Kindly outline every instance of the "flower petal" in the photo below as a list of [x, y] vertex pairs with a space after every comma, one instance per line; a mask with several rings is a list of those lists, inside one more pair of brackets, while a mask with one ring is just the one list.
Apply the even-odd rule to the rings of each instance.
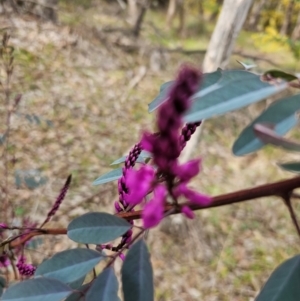
[[146, 228], [146, 229], [154, 227], [159, 224], [163, 217], [163, 206], [158, 203], [156, 203], [152, 201], [151, 201], [145, 205], [143, 211], [142, 216], [144, 228]]
[[201, 159], [194, 159], [196, 160], [192, 160], [184, 164], [176, 166], [174, 172], [179, 178], [182, 182], [184, 182], [188, 181], [192, 178], [196, 176], [200, 171]]
[[127, 170], [126, 175], [126, 185], [129, 191], [124, 197], [124, 198], [126, 202], [132, 205], [136, 205], [140, 203], [146, 195], [148, 192], [150, 188], [152, 180], [153, 180], [155, 171], [154, 171], [153, 167], [152, 167], [148, 165], [144, 165], [138, 170], [131, 169]]
[[192, 219], [196, 216], [195, 215], [193, 211], [187, 206], [183, 206], [181, 209], [181, 211], [187, 218]]
[[176, 197], [178, 197], [181, 195], [185, 196], [191, 203], [201, 205], [206, 205], [210, 203], [212, 199], [210, 196], [196, 192], [187, 187], [185, 183], [180, 183], [174, 190], [174, 192], [173, 192]]
[[153, 151], [153, 147], [155, 142], [155, 136], [152, 134], [148, 132], [144, 132], [140, 143], [142, 147], [142, 149], [147, 150], [145, 151], [151, 152]]
[[165, 199], [167, 194], [167, 190], [165, 186], [160, 184], [155, 188], [154, 193], [154, 197], [150, 202], [145, 205], [143, 211], [142, 216], [145, 229], [146, 228], [150, 228], [155, 226], [158, 225], [162, 218], [163, 218], [164, 210]]

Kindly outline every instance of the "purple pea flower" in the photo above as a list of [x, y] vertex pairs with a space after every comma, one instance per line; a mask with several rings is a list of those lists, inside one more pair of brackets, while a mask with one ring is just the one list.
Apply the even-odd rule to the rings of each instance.
[[4, 223], [0, 223], [0, 229], [7, 229], [7, 225]]
[[186, 186], [186, 183], [181, 183], [173, 190], [176, 197], [183, 196], [187, 198], [192, 204], [201, 205], [206, 205], [210, 203], [212, 199], [211, 197], [204, 194], [202, 194], [192, 190]]
[[122, 253], [121, 254], [120, 252], [119, 257], [123, 262], [125, 259], [125, 255]]
[[154, 178], [155, 172], [154, 168], [148, 165], [144, 165], [138, 170], [131, 169], [127, 171], [126, 176], [126, 185], [128, 189], [128, 194], [125, 195], [125, 202], [131, 205], [134, 206], [140, 203], [147, 194], [148, 193]]
[[196, 216], [195, 215], [193, 211], [187, 206], [183, 206], [181, 209], [181, 211], [187, 218], [192, 219]]
[[[145, 132], [142, 137], [141, 144], [142, 148], [152, 153], [154, 163], [158, 168], [156, 174], [162, 176], [166, 183], [165, 191], [168, 191], [176, 203], [178, 197], [183, 196], [189, 200], [192, 204], [198, 204], [205, 205], [211, 201], [210, 197], [194, 191], [187, 187], [188, 182], [200, 172], [201, 166], [201, 159], [193, 160], [181, 165], [178, 162], [179, 155], [189, 139], [201, 122], [189, 124], [182, 128], [183, 121], [182, 120], [183, 115], [191, 106], [191, 97], [195, 92], [201, 80], [201, 74], [195, 69], [188, 67], [184, 67], [180, 72], [169, 95], [168, 100], [162, 104], [158, 111], [158, 119], [157, 121], [158, 133], [152, 134]], [[163, 210], [166, 200], [166, 196], [160, 191], [161, 187], [158, 191], [158, 196], [161, 192], [162, 198], [155, 195], [153, 199], [144, 206], [143, 215], [144, 227], [149, 228], [155, 226], [159, 223], [163, 216]], [[194, 214], [188, 206], [184, 206], [181, 211], [189, 218], [193, 218]]]
[[144, 207], [142, 215], [143, 220], [144, 228], [150, 228], [155, 226], [159, 224], [163, 217], [165, 200], [167, 193], [166, 187], [164, 185], [160, 184], [155, 188], [154, 192], [154, 196], [152, 200], [147, 203]]
[[200, 163], [201, 165], [201, 160], [199, 159], [194, 159], [196, 160], [192, 160], [184, 164], [180, 165], [174, 165], [173, 171], [180, 180], [182, 182], [186, 182], [190, 180], [194, 177], [200, 172], [201, 168]]

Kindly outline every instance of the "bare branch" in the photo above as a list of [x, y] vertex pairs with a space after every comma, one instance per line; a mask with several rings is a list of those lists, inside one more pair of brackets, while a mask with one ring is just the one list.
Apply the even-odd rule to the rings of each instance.
[[[277, 196], [283, 198], [287, 195], [290, 196], [293, 190], [300, 187], [300, 176], [297, 177], [269, 184], [267, 184], [255, 187], [213, 197], [213, 201], [209, 204], [205, 206], [196, 205], [188, 203], [185, 203], [174, 206], [170, 205], [165, 206], [165, 213], [172, 214], [176, 214], [181, 213], [181, 207], [188, 205], [193, 211], [217, 207], [248, 201], [263, 197]], [[27, 234], [22, 234], [16, 237], [14, 237], [4, 242], [0, 243], [0, 247], [6, 244], [9, 244], [9, 248], [12, 249], [20, 246], [35, 236], [44, 235], [67, 235], [67, 229], [61, 228], [57, 229], [43, 229], [35, 230]], [[128, 220], [133, 220], [140, 219], [143, 211], [134, 211], [132, 212], [124, 212], [116, 214], [118, 216]], [[295, 216], [292, 208], [291, 215], [300, 237], [300, 230]]]

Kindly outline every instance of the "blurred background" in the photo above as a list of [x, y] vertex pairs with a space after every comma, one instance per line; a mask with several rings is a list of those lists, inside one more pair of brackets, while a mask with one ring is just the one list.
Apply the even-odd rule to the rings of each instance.
[[[209, 72], [220, 66], [224, 68], [243, 69], [237, 61], [256, 65], [254, 72], [260, 73], [274, 68], [296, 73], [299, 69], [300, 43], [300, 2], [290, 0], [258, 0], [252, 1], [210, 0], [2, 0], [0, 6], [0, 31], [11, 35], [9, 44], [14, 48], [14, 69], [10, 82], [11, 98], [20, 93], [22, 97], [17, 110], [11, 117], [9, 144], [5, 143], [6, 120], [5, 89], [1, 86], [0, 152], [7, 146], [8, 179], [1, 178], [1, 188], [6, 187], [15, 215], [14, 223], [19, 224], [27, 217], [34, 222], [42, 222], [69, 174], [73, 176], [72, 184], [65, 200], [49, 227], [64, 227], [75, 217], [91, 210], [113, 212], [113, 201], [117, 199], [117, 186], [115, 182], [96, 187], [91, 184], [97, 177], [110, 170], [112, 161], [126, 154], [138, 140], [143, 130], [154, 130], [155, 114], [148, 114], [148, 105], [158, 93], [160, 85], [175, 78], [179, 66], [187, 61]], [[155, 273], [156, 301], [227, 300], [253, 300], [270, 273], [281, 261], [295, 254], [298, 249], [298, 240], [284, 204], [277, 198], [256, 200], [228, 207], [206, 210], [197, 213], [197, 219], [189, 222], [178, 215], [149, 233], [148, 241]], [[276, 161], [295, 158], [294, 154], [288, 154], [268, 146], [257, 153], [241, 158], [233, 157], [231, 147], [241, 130], [271, 102], [273, 98], [242, 110], [206, 121], [200, 141], [190, 156], [203, 158], [203, 170], [193, 182], [194, 189], [213, 195], [217, 195], [285, 178], [292, 175], [277, 168]], [[71, 245], [66, 238], [50, 238], [45, 245], [38, 246], [42, 239], [28, 246], [48, 256]], [[227, 35], [215, 31], [221, 13], [234, 34]], [[207, 67], [203, 62], [210, 56], [214, 64]], [[1, 80], [5, 79], [5, 68], [1, 64]], [[1, 159], [0, 168], [3, 175], [6, 163]], [[232, 9], [222, 12], [226, 1]], [[298, 138], [297, 129], [289, 135]], [[216, 56], [222, 52], [226, 53], [221, 59]], [[214, 31], [215, 41], [210, 40]], [[296, 212], [300, 209], [295, 203]], [[227, 27], [220, 23], [222, 29]]]

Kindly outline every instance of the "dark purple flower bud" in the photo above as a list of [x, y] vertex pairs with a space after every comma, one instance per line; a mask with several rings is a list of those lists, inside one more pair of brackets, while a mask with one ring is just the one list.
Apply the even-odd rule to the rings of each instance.
[[128, 193], [128, 188], [126, 184], [127, 171], [131, 169], [135, 165], [136, 161], [142, 150], [142, 148], [141, 143], [137, 143], [132, 149], [126, 159], [124, 166], [122, 169], [123, 176], [118, 180], [119, 201], [125, 209], [129, 205], [127, 204], [125, 199]]
[[29, 277], [34, 275], [34, 273], [36, 269], [33, 265], [25, 263], [26, 259], [24, 256], [20, 256], [16, 265], [17, 268], [20, 274], [20, 275]]
[[123, 210], [120, 205], [119, 202], [115, 201], [117, 202], [114, 202], [115, 209], [117, 213], [124, 211]]
[[53, 206], [49, 212], [48, 213], [47, 217], [41, 226], [41, 227], [47, 223], [50, 219], [51, 217], [55, 215], [65, 197], [69, 187], [72, 179], [72, 175], [69, 175], [64, 186], [61, 191], [56, 200]]
[[200, 127], [201, 121], [199, 122], [186, 124], [182, 130], [180, 138], [180, 141], [182, 149], [186, 146], [186, 144], [190, 139], [192, 135], [196, 130], [199, 125]]
[[167, 101], [162, 104], [158, 110], [158, 118], [157, 122], [159, 133], [156, 135], [152, 135], [148, 133], [144, 133], [141, 143], [144, 149], [152, 153], [154, 162], [160, 171], [174, 178], [176, 176], [171, 174], [170, 168], [172, 167], [182, 151], [183, 145], [186, 139], [185, 138], [181, 139], [179, 134], [182, 124], [182, 116], [191, 105], [191, 98], [199, 85], [200, 81], [200, 72], [190, 67], [183, 67], [179, 73], [177, 78], [170, 93]]

